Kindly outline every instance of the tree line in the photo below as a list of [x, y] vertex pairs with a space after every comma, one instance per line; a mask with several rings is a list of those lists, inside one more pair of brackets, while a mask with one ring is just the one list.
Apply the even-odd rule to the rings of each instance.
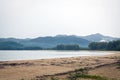
[[111, 50], [120, 51], [120, 40], [116, 40], [118, 41], [103, 42], [93, 42], [88, 45], [88, 48], [83, 48], [81, 47], [77, 44], [60, 44], [53, 48], [45, 48], [34, 46], [25, 46], [19, 43], [10, 41], [6, 42], [0, 42], [0, 50]]
[[93, 42], [89, 44], [89, 49], [92, 50], [111, 50], [120, 51], [120, 40], [115, 40], [117, 41], [104, 42]]
[[75, 44], [70, 44], [64, 45], [66, 44], [62, 44], [58, 45], [54, 48], [52, 49], [59, 50], [80, 50], [81, 49], [79, 45]]
[[9, 41], [3, 41], [1, 42], [0, 43], [0, 50], [42, 50], [43, 48], [35, 46], [25, 46], [17, 42]]

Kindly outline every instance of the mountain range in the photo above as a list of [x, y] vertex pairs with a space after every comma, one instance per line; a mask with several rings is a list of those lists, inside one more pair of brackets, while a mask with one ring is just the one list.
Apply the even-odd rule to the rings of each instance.
[[0, 46], [1, 48], [6, 47], [15, 47], [13, 46], [24, 47], [22, 46], [26, 47], [30, 47], [28, 48], [33, 47], [37, 47], [48, 48], [52, 48], [60, 44], [77, 44], [81, 47], [88, 47], [89, 43], [94, 42], [103, 42], [103, 41], [107, 42], [120, 39], [120, 38], [118, 38], [107, 36], [101, 35], [103, 34], [95, 33], [97, 34], [93, 34], [85, 36], [68, 35], [57, 35], [53, 37], [54, 36], [39, 37], [31, 39], [24, 39], [8, 38], [0, 38]]
[[86, 36], [81, 37], [83, 38], [90, 41], [95, 42], [100, 42], [104, 41], [107, 42], [120, 39], [120, 38], [113, 37], [107, 36], [105, 36], [99, 33], [95, 33], [97, 34], [93, 34]]

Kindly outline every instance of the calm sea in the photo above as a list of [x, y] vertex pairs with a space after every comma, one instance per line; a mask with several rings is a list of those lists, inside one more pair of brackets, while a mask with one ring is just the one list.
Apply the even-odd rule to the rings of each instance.
[[12, 50], [8, 51], [2, 50], [0, 52], [0, 61], [5, 61], [20, 60], [28, 60], [41, 59], [56, 58], [72, 57], [85, 56], [99, 56], [106, 55], [114, 53], [115, 52], [109, 51], [62, 51], [48, 50], [30, 50], [32, 51], [26, 50], [28, 51], [24, 50], [23, 51], [19, 50]]

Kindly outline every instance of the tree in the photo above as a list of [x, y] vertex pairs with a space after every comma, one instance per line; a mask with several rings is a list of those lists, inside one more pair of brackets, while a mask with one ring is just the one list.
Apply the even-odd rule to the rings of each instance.
[[115, 40], [117, 41], [104, 42], [93, 42], [89, 44], [89, 48], [92, 50], [115, 50], [120, 51], [120, 40]]
[[107, 44], [106, 49], [109, 50], [120, 50], [120, 40], [116, 40], [118, 41], [112, 41]]
[[107, 45], [107, 42], [93, 42], [89, 44], [89, 48], [92, 50], [105, 50]]
[[65, 45], [62, 44], [58, 45], [54, 48], [57, 50], [80, 50], [80, 49], [79, 45], [73, 44], [69, 45]]

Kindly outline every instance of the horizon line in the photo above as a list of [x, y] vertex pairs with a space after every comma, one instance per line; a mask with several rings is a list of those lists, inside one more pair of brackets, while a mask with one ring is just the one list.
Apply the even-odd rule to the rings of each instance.
[[69, 34], [62, 34], [50, 35], [41, 36], [31, 37], [25, 37], [27, 38], [23, 37], [25, 38], [19, 37], [0, 37], [1, 38], [9, 38], [22, 39], [29, 39], [41, 37], [49, 37], [62, 36], [75, 36], [80, 37], [84, 36], [95, 35], [96, 34], [108, 37], [119, 38], [120, 38], [120, 37], [111, 36], [109, 35], [105, 35], [101, 33], [91, 33], [93, 34], [81, 35]]

